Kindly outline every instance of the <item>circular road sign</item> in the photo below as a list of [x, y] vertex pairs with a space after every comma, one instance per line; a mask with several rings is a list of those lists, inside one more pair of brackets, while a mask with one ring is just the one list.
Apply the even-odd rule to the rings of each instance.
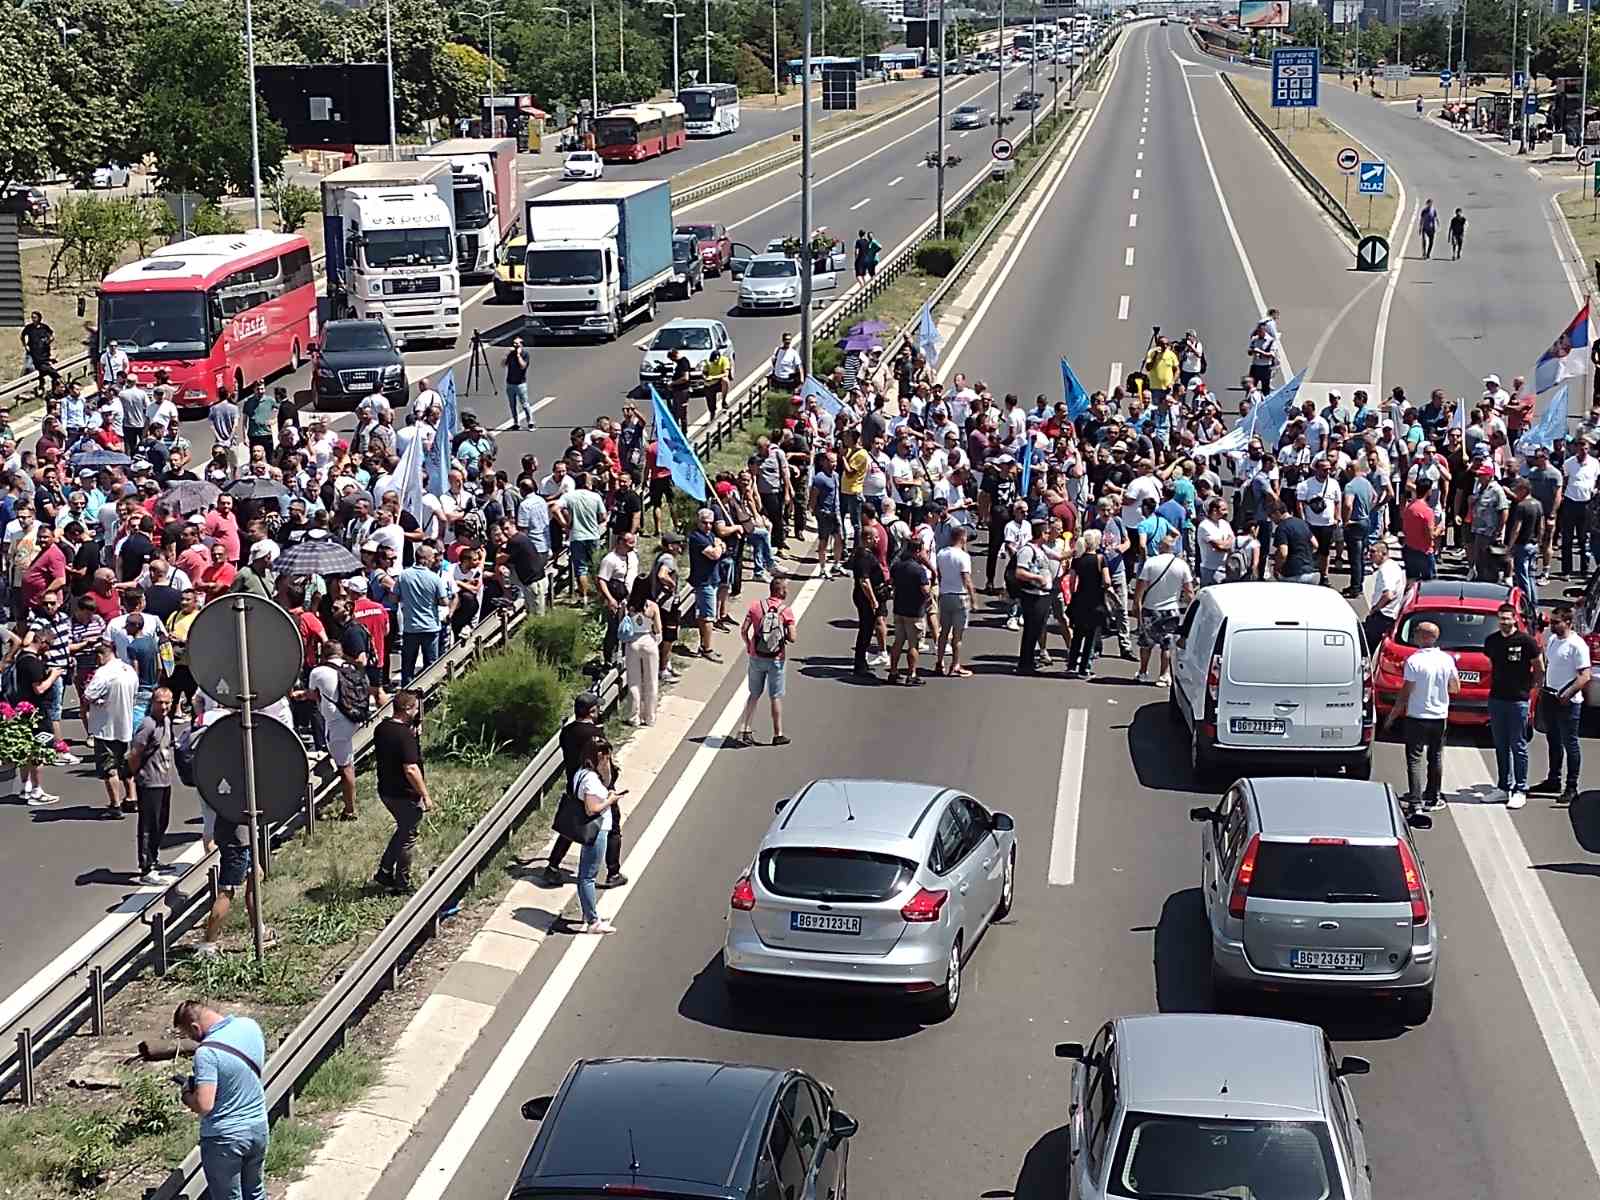
[[993, 158], [998, 161], [1009, 161], [1013, 154], [1013, 143], [1007, 138], [998, 138], [991, 144], [991, 153]]
[[247, 593], [230, 594], [204, 607], [189, 628], [188, 642], [191, 670], [201, 690], [216, 703], [235, 709], [241, 705], [242, 673], [238, 650], [236, 604], [244, 602], [253, 703], [259, 707], [274, 703], [286, 696], [297, 679], [303, 656], [303, 644], [295, 621], [285, 610], [266, 598]]
[[[309, 777], [309, 764], [299, 738], [279, 720], [256, 713], [252, 731], [255, 785], [258, 813], [268, 824], [285, 820], [303, 804]], [[237, 824], [243, 822], [248, 811], [242, 721], [238, 713], [229, 713], [207, 727], [195, 747], [193, 767], [196, 789], [220, 816]]]
[[1585, 145], [1576, 152], [1576, 160], [1578, 165], [1586, 167], [1593, 163], [1595, 156], [1594, 149]]
[[1336, 156], [1336, 164], [1341, 171], [1352, 174], [1358, 167], [1360, 160], [1360, 154], [1355, 148], [1347, 146], [1339, 150]]

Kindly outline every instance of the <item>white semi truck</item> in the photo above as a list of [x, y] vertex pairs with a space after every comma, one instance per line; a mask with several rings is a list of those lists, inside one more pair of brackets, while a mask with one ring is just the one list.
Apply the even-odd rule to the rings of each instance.
[[517, 142], [512, 138], [451, 138], [429, 147], [419, 156], [419, 161], [444, 161], [450, 164], [453, 182], [457, 264], [462, 276], [492, 277], [500, 247], [516, 235], [523, 217], [521, 179], [516, 169]]

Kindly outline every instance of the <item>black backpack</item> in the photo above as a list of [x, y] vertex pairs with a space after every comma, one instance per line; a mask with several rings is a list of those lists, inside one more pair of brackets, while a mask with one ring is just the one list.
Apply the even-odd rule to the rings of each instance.
[[371, 717], [371, 699], [367, 679], [359, 667], [340, 662], [336, 667], [338, 683], [335, 705], [339, 712], [349, 720], [358, 725], [366, 722]]

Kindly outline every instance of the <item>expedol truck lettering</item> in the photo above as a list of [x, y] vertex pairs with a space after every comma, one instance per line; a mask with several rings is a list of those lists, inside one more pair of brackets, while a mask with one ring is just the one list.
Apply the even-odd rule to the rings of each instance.
[[449, 161], [366, 162], [328, 175], [321, 184], [329, 295], [334, 315], [381, 319], [397, 342], [439, 341], [454, 344], [461, 331], [460, 278], [456, 267], [453, 177]]
[[671, 282], [673, 271], [670, 185], [667, 181], [579, 182], [525, 202], [527, 249], [524, 278], [524, 308], [527, 332], [533, 336], [615, 338], [636, 315], [653, 320], [658, 289]]
[[419, 155], [419, 161], [448, 161], [453, 180], [457, 265], [463, 275], [492, 276], [499, 247], [515, 234], [522, 218], [521, 183], [516, 167], [517, 142], [511, 138], [453, 138], [436, 143]]

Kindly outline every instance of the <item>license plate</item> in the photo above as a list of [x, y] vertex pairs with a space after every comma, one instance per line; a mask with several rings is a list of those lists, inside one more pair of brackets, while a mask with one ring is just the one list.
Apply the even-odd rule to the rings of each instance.
[[861, 917], [815, 913], [792, 912], [790, 922], [791, 930], [852, 935], [859, 935], [861, 931]]
[[1461, 670], [1457, 672], [1462, 683], [1469, 683], [1476, 684], [1481, 682], [1481, 673], [1477, 671], [1471, 671]]
[[1364, 955], [1358, 951], [1338, 951], [1307, 949], [1296, 949], [1291, 952], [1290, 965], [1296, 969], [1317, 970], [1358, 971], [1364, 968]]
[[1280, 718], [1244, 718], [1236, 717], [1230, 719], [1230, 732], [1238, 734], [1284, 735], [1287, 731], [1287, 721]]

